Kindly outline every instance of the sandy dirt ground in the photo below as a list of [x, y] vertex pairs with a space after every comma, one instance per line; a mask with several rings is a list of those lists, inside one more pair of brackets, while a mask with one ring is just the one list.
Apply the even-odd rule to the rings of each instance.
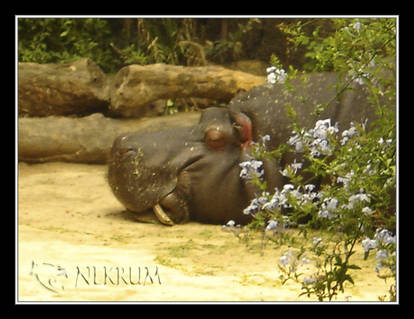
[[[18, 241], [17, 245], [18, 259], [17, 301], [132, 301], [136, 302], [151, 301], [237, 301], [308, 302], [316, 299], [300, 296], [300, 285], [290, 281], [283, 286], [278, 279], [280, 272], [277, 266], [281, 255], [289, 248], [285, 245], [279, 246], [268, 244], [261, 250], [261, 241], [253, 240], [246, 245], [230, 233], [222, 231], [220, 225], [205, 225], [193, 222], [183, 225], [168, 227], [157, 223], [150, 214], [138, 218], [124, 211], [122, 205], [113, 196], [105, 178], [107, 168], [103, 165], [56, 163], [34, 164], [18, 163]], [[355, 272], [355, 285], [348, 285], [344, 294], [340, 294], [335, 301], [378, 301], [378, 296], [386, 293], [388, 285], [378, 278], [374, 271], [375, 259], [370, 257], [367, 261], [362, 261], [362, 252], [358, 252], [354, 259], [363, 269]]]

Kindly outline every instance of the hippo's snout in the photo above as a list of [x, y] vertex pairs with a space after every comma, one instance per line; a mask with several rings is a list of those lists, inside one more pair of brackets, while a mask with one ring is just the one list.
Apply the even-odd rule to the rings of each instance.
[[170, 225], [166, 218], [162, 218], [164, 209], [174, 223], [181, 222], [188, 220], [188, 210], [185, 199], [186, 195], [183, 191], [181, 173], [188, 165], [200, 157], [200, 145], [187, 139], [191, 134], [188, 128], [151, 132], [144, 132], [125, 134], [115, 139], [110, 154], [108, 176], [108, 182], [116, 198], [129, 210], [138, 213], [153, 209], [160, 221]]

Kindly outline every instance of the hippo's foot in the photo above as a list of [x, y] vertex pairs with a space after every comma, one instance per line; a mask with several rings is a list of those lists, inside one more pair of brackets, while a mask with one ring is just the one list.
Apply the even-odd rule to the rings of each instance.
[[189, 211], [187, 205], [188, 204], [173, 192], [164, 197], [160, 202], [153, 207], [154, 212], [159, 221], [163, 224], [171, 226], [178, 223], [186, 223], [189, 219]]

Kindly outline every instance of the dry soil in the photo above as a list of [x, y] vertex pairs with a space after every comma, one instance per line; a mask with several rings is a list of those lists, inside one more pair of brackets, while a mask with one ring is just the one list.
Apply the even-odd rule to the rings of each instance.
[[[264, 301], [281, 302], [314, 301], [315, 297], [300, 296], [300, 285], [289, 280], [284, 286], [279, 281], [280, 271], [278, 267], [279, 259], [288, 248], [287, 244], [278, 246], [268, 242], [262, 250], [262, 240], [251, 240], [246, 244], [230, 233], [222, 231], [220, 225], [205, 225], [193, 222], [169, 227], [157, 223], [150, 213], [139, 218], [124, 211], [123, 207], [113, 196], [105, 178], [106, 166], [54, 162], [42, 164], [18, 163], [18, 208], [17, 215], [18, 237], [17, 246], [18, 258], [17, 301], [121, 301], [125, 302], [192, 301]], [[347, 285], [344, 294], [340, 294], [335, 301], [378, 301], [378, 296], [386, 293], [389, 286], [376, 276], [374, 256], [363, 262], [360, 250], [353, 260], [363, 268], [354, 273], [355, 285]]]

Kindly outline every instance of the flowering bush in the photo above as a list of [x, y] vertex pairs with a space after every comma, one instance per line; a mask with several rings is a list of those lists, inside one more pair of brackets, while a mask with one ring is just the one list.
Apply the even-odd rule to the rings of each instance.
[[[317, 296], [320, 301], [331, 300], [340, 292], [344, 292], [344, 282], [355, 283], [349, 271], [361, 269], [350, 261], [358, 244], [364, 249], [366, 259], [371, 252], [376, 251], [377, 264], [375, 269], [379, 277], [392, 282], [387, 296], [379, 296], [380, 300], [396, 300], [396, 237], [397, 233], [395, 200], [396, 170], [396, 132], [395, 111], [391, 105], [395, 100], [395, 90], [392, 84], [395, 78], [388, 79], [371, 67], [380, 64], [393, 71], [392, 65], [381, 62], [384, 54], [395, 53], [395, 19], [373, 19], [373, 20], [338, 22], [340, 27], [334, 35], [318, 43], [300, 38], [301, 43], [307, 43], [315, 49], [309, 56], [316, 60], [315, 65], [326, 67], [327, 60], [332, 60], [334, 69], [345, 77], [337, 88], [338, 96], [350, 88], [354, 82], [365, 85], [377, 110], [378, 119], [373, 123], [349, 123], [349, 127], [340, 133], [337, 123], [333, 123], [331, 119], [320, 119], [313, 128], [303, 128], [297, 123], [292, 124], [292, 134], [281, 150], [288, 149], [298, 157], [279, 172], [291, 181], [280, 189], [276, 188], [273, 193], [266, 191], [262, 159], [276, 152], [266, 149], [267, 136], [253, 146], [251, 160], [241, 163], [240, 178], [252, 180], [262, 190], [242, 213], [254, 216], [248, 229], [260, 229], [263, 233], [294, 226], [299, 227], [300, 233], [306, 237], [309, 231], [317, 230], [331, 238], [326, 242], [320, 237], [314, 237], [311, 245], [303, 246], [297, 253], [291, 249], [280, 258], [281, 283], [292, 280], [302, 284], [302, 294]], [[289, 76], [278, 66], [268, 68], [268, 86], [278, 82], [289, 86]], [[299, 267], [314, 260], [314, 273], [306, 276], [299, 272]], [[315, 105], [315, 112], [319, 111], [325, 105]], [[311, 175], [310, 179], [305, 180], [303, 172]], [[382, 96], [390, 97], [381, 101]]]

